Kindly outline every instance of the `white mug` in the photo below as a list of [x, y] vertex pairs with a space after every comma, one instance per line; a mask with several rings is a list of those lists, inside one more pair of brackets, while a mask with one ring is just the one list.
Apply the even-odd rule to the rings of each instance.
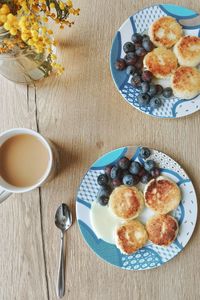
[[55, 174], [56, 169], [58, 160], [58, 156], [55, 147], [52, 143], [52, 142], [46, 139], [41, 135], [33, 130], [24, 128], [14, 128], [9, 130], [8, 130], [0, 134], [0, 146], [5, 143], [5, 141], [14, 136], [21, 134], [27, 134], [31, 135], [35, 137], [42, 142], [42, 143], [46, 148], [48, 150], [49, 158], [48, 165], [46, 170], [42, 177], [35, 185], [27, 187], [17, 187], [12, 185], [7, 182], [0, 176], [0, 203], [7, 199], [11, 194], [16, 193], [22, 193], [31, 191], [34, 189], [39, 187], [48, 181], [52, 179], [52, 178]]

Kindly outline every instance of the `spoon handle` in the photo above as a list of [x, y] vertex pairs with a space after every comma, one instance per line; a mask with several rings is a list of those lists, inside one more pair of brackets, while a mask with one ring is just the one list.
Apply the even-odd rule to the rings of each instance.
[[64, 296], [65, 292], [65, 278], [64, 261], [64, 235], [62, 231], [61, 238], [60, 255], [59, 267], [58, 278], [57, 295], [60, 299], [61, 298]]

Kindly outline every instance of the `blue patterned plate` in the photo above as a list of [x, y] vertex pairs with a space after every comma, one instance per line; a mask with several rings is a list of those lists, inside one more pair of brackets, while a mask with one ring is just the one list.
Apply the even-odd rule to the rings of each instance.
[[142, 248], [132, 255], [123, 255], [116, 246], [97, 237], [91, 224], [90, 217], [90, 211], [92, 202], [96, 200], [98, 191], [97, 178], [99, 174], [103, 173], [105, 166], [115, 163], [123, 156], [126, 156], [135, 160], [142, 162], [141, 158], [139, 156], [140, 147], [124, 147], [112, 151], [104, 155], [95, 162], [84, 176], [78, 191], [76, 203], [76, 210], [79, 227], [84, 239], [90, 248], [101, 258], [107, 262], [123, 269], [132, 270], [142, 270], [154, 268], [162, 265], [177, 255], [186, 245], [190, 239], [196, 224], [197, 214], [197, 201], [195, 191], [191, 181], [183, 169], [175, 161], [165, 154], [157, 150], [153, 150], [150, 159], [155, 160], [160, 167], [163, 175], [167, 176], [176, 182], [179, 186], [182, 192], [182, 200], [178, 208], [171, 213], [178, 220], [180, 228], [177, 238], [170, 246], [166, 247], [157, 246], [149, 242]]
[[165, 100], [161, 108], [157, 109], [148, 108], [140, 106], [137, 100], [138, 92], [130, 83], [130, 76], [126, 75], [126, 71], [117, 71], [114, 66], [116, 60], [124, 57], [125, 54], [122, 47], [125, 42], [130, 41], [133, 33], [137, 32], [141, 33], [148, 30], [151, 23], [162, 16], [170, 15], [176, 18], [181, 24], [186, 35], [200, 36], [200, 22], [199, 16], [196, 12], [180, 6], [167, 4], [157, 5], [145, 8], [127, 19], [117, 32], [114, 38], [111, 50], [110, 59], [110, 66], [113, 79], [117, 88], [123, 97], [130, 105], [147, 114], [155, 117], [164, 118], [176, 118], [185, 116], [194, 113], [200, 109], [200, 95], [190, 100], [180, 99], [173, 97], [169, 100]]

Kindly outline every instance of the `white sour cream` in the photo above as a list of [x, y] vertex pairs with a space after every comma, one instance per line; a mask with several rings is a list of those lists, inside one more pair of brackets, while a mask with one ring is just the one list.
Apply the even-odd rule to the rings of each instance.
[[[109, 206], [101, 206], [97, 201], [93, 201], [90, 211], [90, 221], [93, 229], [98, 238], [99, 238], [109, 243], [114, 244], [115, 244], [115, 232], [117, 227], [126, 222], [125, 220], [122, 220], [118, 218], [113, 214], [112, 213], [108, 207]], [[153, 211], [146, 207], [145, 206], [142, 212], [137, 219], [143, 223], [144, 224], [146, 223], [148, 219], [154, 215]], [[143, 191], [145, 185], [139, 183], [137, 187], [138, 187], [139, 190]]]
[[114, 235], [117, 225], [118, 226], [123, 223], [123, 220], [121, 220], [113, 215], [108, 206], [102, 206], [95, 201], [94, 201], [90, 210], [90, 220], [93, 228], [98, 238], [100, 238], [105, 241], [112, 244], [115, 244], [115, 240]]

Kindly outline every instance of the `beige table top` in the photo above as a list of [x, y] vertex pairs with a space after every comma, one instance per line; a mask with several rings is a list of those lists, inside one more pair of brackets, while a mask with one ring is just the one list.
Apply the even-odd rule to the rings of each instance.
[[[117, 91], [112, 81], [109, 68], [109, 53], [112, 39], [116, 30], [127, 17], [139, 9], [154, 2], [146, 0], [137, 1], [129, 0], [95, 1], [80, 0], [81, 15], [72, 29], [67, 30], [66, 35], [62, 34], [60, 50], [60, 57], [66, 69], [65, 74], [58, 78], [52, 77], [38, 84], [36, 88], [17, 85], [0, 77], [1, 106], [0, 131], [15, 127], [26, 127], [34, 129], [55, 142], [59, 147], [62, 164], [62, 170], [55, 180], [38, 190], [22, 195], [13, 195], [0, 206], [0, 300], [55, 300], [59, 246], [59, 233], [54, 224], [54, 214], [57, 207], [62, 201], [68, 203], [73, 211], [74, 223], [67, 236], [66, 291], [65, 299], [72, 300], [81, 299], [107, 300], [130, 299], [138, 300], [167, 299], [199, 299], [200, 291], [200, 233], [198, 224], [191, 240], [183, 252], [174, 259], [160, 268], [149, 271], [123, 271], [107, 264], [99, 259], [84, 243], [75, 220], [75, 198], [78, 185], [87, 168], [102, 154], [116, 147], [133, 144], [143, 144], [162, 150], [181, 163], [193, 180], [199, 198], [200, 195], [199, 180], [200, 168], [198, 163], [200, 144], [199, 133], [200, 113], [196, 113], [186, 118], [175, 120], [160, 120], [149, 117], [132, 108], [125, 102]], [[175, 2], [196, 10], [200, 10], [200, 1], [181, 0]]]

